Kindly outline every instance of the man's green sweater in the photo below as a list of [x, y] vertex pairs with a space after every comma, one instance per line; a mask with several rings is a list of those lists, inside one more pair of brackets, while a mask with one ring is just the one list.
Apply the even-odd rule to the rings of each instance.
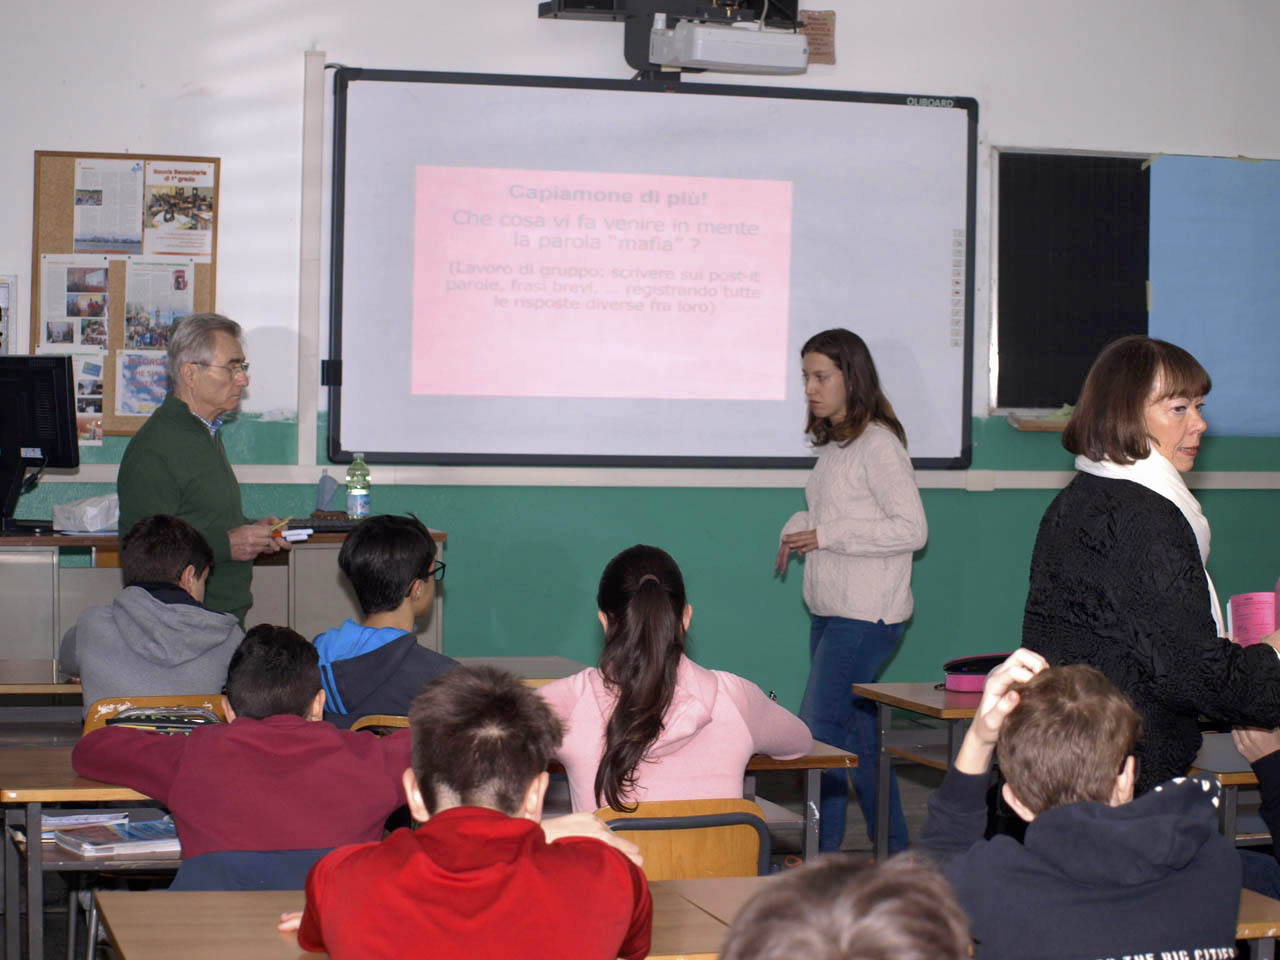
[[231, 613], [242, 622], [251, 604], [252, 562], [231, 560], [228, 530], [248, 522], [243, 513], [239, 484], [228, 461], [219, 435], [213, 435], [180, 399], [170, 394], [130, 441], [117, 474], [120, 509], [119, 527], [122, 537], [139, 519], [156, 514], [176, 515], [196, 528], [206, 538], [214, 554], [214, 566], [206, 586], [205, 605], [214, 610]]

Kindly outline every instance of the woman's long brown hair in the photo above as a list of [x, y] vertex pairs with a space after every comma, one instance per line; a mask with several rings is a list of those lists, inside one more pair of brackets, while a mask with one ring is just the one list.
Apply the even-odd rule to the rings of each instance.
[[878, 422], [894, 433], [905, 447], [907, 443], [905, 431], [881, 387], [875, 365], [865, 341], [855, 333], [843, 328], [834, 328], [814, 335], [801, 347], [801, 358], [810, 353], [820, 353], [831, 359], [844, 378], [846, 397], [846, 416], [839, 424], [833, 424], [829, 418], [817, 417], [809, 410], [806, 426], [815, 446], [822, 446], [833, 440], [843, 447], [857, 439], [869, 423]]
[[605, 641], [599, 664], [600, 674], [617, 699], [606, 727], [605, 745], [594, 780], [596, 800], [624, 813], [636, 809], [626, 798], [635, 787], [638, 766], [663, 729], [663, 717], [672, 700], [685, 637], [683, 616], [686, 605], [685, 586], [678, 566], [666, 552], [653, 546], [636, 545], [615, 556], [604, 569], [597, 593], [597, 607], [606, 617]]

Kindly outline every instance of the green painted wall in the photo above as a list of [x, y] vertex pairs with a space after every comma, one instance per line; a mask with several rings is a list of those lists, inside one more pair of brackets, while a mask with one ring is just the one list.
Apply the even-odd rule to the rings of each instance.
[[[598, 652], [599, 628], [594, 616], [594, 593], [600, 570], [615, 552], [639, 541], [663, 546], [682, 564], [695, 613], [691, 633], [692, 652], [703, 664], [747, 675], [792, 708], [798, 708], [807, 669], [807, 616], [801, 597], [801, 569], [794, 560], [785, 582], [771, 574], [778, 530], [792, 511], [804, 508], [802, 489], [772, 489], [378, 486], [374, 469], [374, 508], [380, 512], [415, 511], [427, 524], [447, 530], [446, 650], [459, 655], [560, 654], [589, 663]], [[940, 662], [954, 655], [1008, 650], [1018, 644], [1028, 564], [1038, 522], [1055, 490], [1020, 490], [985, 493], [927, 489], [921, 492], [930, 526], [929, 544], [917, 555], [913, 583], [917, 611], [884, 679], [913, 680], [940, 677]], [[1202, 491], [1200, 498], [1214, 530], [1211, 570], [1221, 595], [1266, 588], [1280, 575], [1280, 491]], [[974, 466], [981, 469], [1069, 470], [1071, 462], [1055, 435], [1019, 434], [997, 418], [974, 422]], [[1280, 439], [1217, 438], [1205, 444], [1200, 469], [1280, 471]], [[314, 507], [314, 487], [307, 485], [245, 485], [243, 495], [248, 514], [305, 515]], [[19, 502], [22, 517], [48, 516], [53, 503], [109, 491], [110, 485], [46, 483]], [[235, 432], [275, 430], [280, 425], [246, 422], [228, 428], [227, 447], [241, 450]]]

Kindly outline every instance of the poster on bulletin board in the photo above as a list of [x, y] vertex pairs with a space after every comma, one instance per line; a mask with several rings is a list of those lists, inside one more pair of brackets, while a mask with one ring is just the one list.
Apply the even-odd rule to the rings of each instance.
[[220, 160], [213, 157], [36, 151], [30, 339], [34, 353], [72, 353], [77, 373], [77, 410], [82, 444], [100, 442], [102, 434], [129, 435], [136, 431], [164, 397], [167, 387], [165, 357], [173, 324], [185, 314], [215, 310]]

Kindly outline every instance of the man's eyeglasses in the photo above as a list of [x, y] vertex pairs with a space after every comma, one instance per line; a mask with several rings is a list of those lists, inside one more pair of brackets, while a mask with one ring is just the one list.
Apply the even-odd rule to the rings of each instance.
[[202, 362], [192, 362], [197, 365], [214, 368], [227, 370], [232, 377], [238, 376], [242, 374], [248, 376], [250, 365], [249, 361], [240, 361], [221, 365]]
[[429, 576], [433, 578], [436, 582], [440, 582], [444, 579], [446, 564], [438, 560], [430, 572]]

